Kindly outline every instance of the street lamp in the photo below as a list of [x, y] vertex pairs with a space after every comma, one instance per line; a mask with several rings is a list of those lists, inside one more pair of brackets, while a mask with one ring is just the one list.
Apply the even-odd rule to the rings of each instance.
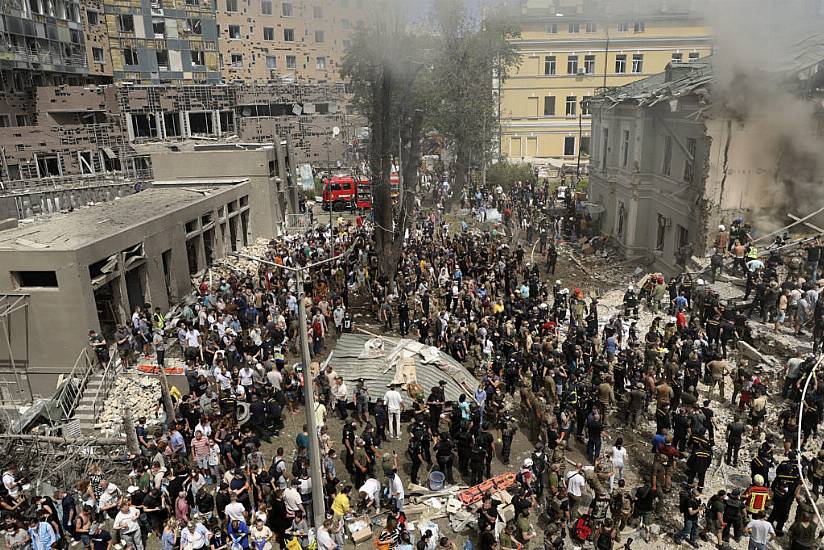
[[312, 435], [309, 439], [309, 457], [312, 486], [313, 518], [316, 530], [322, 525], [325, 518], [325, 503], [323, 495], [324, 487], [321, 466], [318, 432], [315, 415], [314, 382], [310, 366], [311, 360], [308, 341], [307, 321], [305, 303], [304, 272], [348, 255], [353, 248], [354, 242], [347, 250], [336, 256], [300, 267], [292, 267], [281, 265], [259, 257], [231, 252], [228, 256], [254, 261], [294, 273], [296, 277], [297, 295], [300, 335], [301, 353], [304, 372], [305, 412], [306, 422]]

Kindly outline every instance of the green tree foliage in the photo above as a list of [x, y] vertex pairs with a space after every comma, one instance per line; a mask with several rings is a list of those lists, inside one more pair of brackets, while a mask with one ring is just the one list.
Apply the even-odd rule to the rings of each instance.
[[510, 189], [514, 183], [518, 181], [535, 183], [537, 178], [531, 165], [524, 163], [512, 163], [503, 161], [489, 166], [487, 173], [487, 186], [492, 188], [500, 186], [506, 191]]

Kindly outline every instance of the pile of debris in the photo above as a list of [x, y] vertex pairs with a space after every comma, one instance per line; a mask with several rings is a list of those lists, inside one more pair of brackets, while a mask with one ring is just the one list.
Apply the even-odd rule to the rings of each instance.
[[103, 434], [109, 436], [118, 436], [122, 434], [123, 415], [125, 410], [129, 410], [134, 421], [141, 417], [146, 417], [150, 424], [157, 421], [157, 414], [160, 410], [158, 405], [161, 397], [161, 392], [159, 379], [153, 377], [128, 374], [121, 374], [116, 379], [107, 398], [104, 402], [102, 411], [95, 426]]

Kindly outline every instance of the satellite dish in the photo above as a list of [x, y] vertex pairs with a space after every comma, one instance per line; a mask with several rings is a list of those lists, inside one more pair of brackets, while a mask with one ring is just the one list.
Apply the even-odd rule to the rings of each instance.
[[332, 130], [332, 132], [333, 136], [337, 136], [339, 135], [341, 131], [339, 127], [335, 126], [334, 126]]

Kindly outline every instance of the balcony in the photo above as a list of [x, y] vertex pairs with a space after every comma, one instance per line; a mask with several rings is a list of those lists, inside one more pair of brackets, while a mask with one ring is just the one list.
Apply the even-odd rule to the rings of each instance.
[[32, 49], [18, 46], [2, 45], [0, 48], [0, 62], [7, 61], [30, 64], [51, 65], [87, 69], [88, 63], [86, 56], [85, 51], [69, 54], [47, 50]]

